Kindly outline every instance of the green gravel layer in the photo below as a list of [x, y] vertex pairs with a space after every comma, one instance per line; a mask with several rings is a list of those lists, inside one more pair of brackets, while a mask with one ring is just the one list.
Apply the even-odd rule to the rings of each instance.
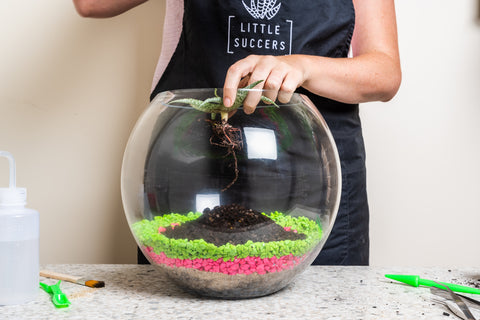
[[270, 214], [264, 214], [273, 220], [279, 225], [283, 227], [291, 227], [291, 230], [295, 230], [306, 235], [306, 239], [293, 241], [289, 240], [266, 242], [254, 242], [249, 240], [245, 244], [233, 245], [228, 243], [221, 246], [217, 246], [202, 239], [193, 240], [181, 239], [171, 239], [158, 232], [159, 227], [169, 228], [173, 222], [181, 224], [188, 221], [194, 220], [200, 217], [202, 213], [197, 212], [195, 213], [191, 212], [186, 215], [174, 213], [158, 216], [151, 220], [144, 219], [133, 224], [132, 229], [141, 245], [148, 247], [152, 247], [156, 254], [164, 253], [168, 258], [189, 259], [194, 259], [198, 258], [218, 260], [220, 257], [225, 261], [241, 258], [251, 257], [270, 258], [274, 256], [279, 257], [292, 254], [299, 257], [311, 250], [317, 245], [322, 236], [322, 230], [320, 224], [305, 217], [292, 217], [279, 212], [274, 212]]

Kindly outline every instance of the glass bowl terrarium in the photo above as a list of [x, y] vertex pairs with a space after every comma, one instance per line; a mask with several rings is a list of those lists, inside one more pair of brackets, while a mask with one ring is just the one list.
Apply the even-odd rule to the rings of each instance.
[[[122, 197], [127, 220], [137, 243], [148, 260], [165, 271], [172, 281], [186, 290], [201, 295], [230, 299], [255, 297], [270, 294], [283, 288], [308, 267], [320, 251], [333, 226], [339, 204], [341, 188], [340, 164], [335, 144], [325, 121], [310, 100], [302, 95], [294, 94], [289, 103], [272, 102], [265, 91], [240, 89], [237, 94], [236, 112], [227, 113], [221, 108], [221, 89], [187, 89], [159, 93], [138, 120], [126, 147], [122, 169]], [[247, 95], [255, 95], [259, 102], [253, 114], [244, 113], [240, 102]]]

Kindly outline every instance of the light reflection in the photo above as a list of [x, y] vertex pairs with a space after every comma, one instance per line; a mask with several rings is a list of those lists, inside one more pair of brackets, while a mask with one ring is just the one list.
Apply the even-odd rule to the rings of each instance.
[[207, 208], [213, 209], [215, 206], [219, 206], [220, 204], [220, 195], [218, 194], [196, 194], [196, 211], [199, 212], [203, 212], [204, 209]]
[[247, 151], [247, 155], [249, 159], [266, 159], [277, 160], [277, 146], [275, 134], [273, 130], [269, 129], [249, 127], [244, 127], [244, 131], [246, 139]]

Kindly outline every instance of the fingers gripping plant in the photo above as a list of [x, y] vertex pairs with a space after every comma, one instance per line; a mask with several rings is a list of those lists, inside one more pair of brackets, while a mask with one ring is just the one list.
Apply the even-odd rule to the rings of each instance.
[[[171, 103], [183, 103], [188, 104], [195, 109], [204, 112], [212, 114], [212, 120], [214, 120], [217, 113], [221, 114], [222, 121], [228, 122], [228, 113], [232, 112], [241, 107], [249, 92], [248, 90], [253, 88], [265, 80], [259, 80], [245, 87], [238, 90], [236, 96], [234, 103], [231, 107], [227, 107], [223, 104], [222, 97], [218, 96], [216, 88], [215, 91], [215, 97], [208, 98], [202, 101], [202, 100], [188, 98], [184, 99], [180, 99], [172, 101]], [[268, 98], [262, 95], [261, 97], [261, 101], [274, 105], [278, 107], [275, 102]]]
[[[189, 98], [174, 100], [169, 103], [184, 103], [199, 111], [211, 114], [211, 120], [207, 120], [210, 122], [213, 133], [209, 140], [211, 144], [227, 149], [227, 152], [225, 156], [232, 155], [234, 159], [234, 165], [235, 177], [226, 187], [222, 189], [222, 192], [230, 188], [235, 183], [238, 178], [238, 163], [236, 153], [239, 150], [243, 149], [243, 141], [240, 129], [232, 126], [228, 123], [228, 114], [231, 112], [236, 110], [242, 106], [249, 92], [248, 90], [253, 88], [264, 80], [259, 80], [237, 91], [235, 101], [231, 107], [226, 107], [223, 103], [223, 99], [217, 94], [217, 90], [215, 88], [215, 97], [208, 98], [204, 100], [193, 99]], [[277, 107], [279, 106], [272, 100], [262, 95], [259, 100]], [[219, 122], [216, 118], [217, 114], [221, 115]]]

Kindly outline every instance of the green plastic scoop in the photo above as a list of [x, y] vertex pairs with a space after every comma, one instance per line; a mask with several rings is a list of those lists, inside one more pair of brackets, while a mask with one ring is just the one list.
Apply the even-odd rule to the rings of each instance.
[[385, 277], [394, 280], [416, 287], [421, 286], [419, 285], [430, 287], [434, 287], [439, 288], [444, 290], [446, 289], [442, 286], [446, 286], [452, 290], [452, 291], [459, 292], [475, 294], [480, 294], [480, 289], [470, 287], [461, 285], [442, 282], [438, 282], [431, 280], [423, 279], [416, 275], [400, 275], [386, 274]]
[[52, 301], [56, 308], [64, 308], [69, 306], [70, 302], [65, 294], [61, 291], [60, 286], [61, 281], [59, 281], [54, 285], [48, 285], [44, 283], [40, 282], [40, 287], [43, 289], [48, 293], [52, 295]]

